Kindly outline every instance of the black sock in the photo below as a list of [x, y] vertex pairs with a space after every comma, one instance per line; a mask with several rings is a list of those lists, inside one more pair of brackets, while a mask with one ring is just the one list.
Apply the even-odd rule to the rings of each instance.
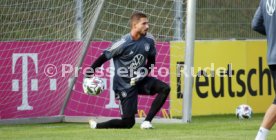
[[116, 119], [110, 120], [106, 122], [99, 123], [98, 122], [96, 127], [97, 129], [110, 128], [121, 128], [119, 129], [126, 128], [132, 128], [134, 126], [135, 122], [135, 118], [134, 116], [132, 117], [120, 119]]
[[[166, 86], [161, 87], [161, 89], [160, 89], [158, 94], [154, 100], [152, 104], [148, 114], [145, 120], [145, 121], [149, 121], [151, 122], [154, 117], [158, 112], [165, 102], [170, 91], [170, 87], [166, 85]], [[160, 88], [159, 86], [158, 88]]]

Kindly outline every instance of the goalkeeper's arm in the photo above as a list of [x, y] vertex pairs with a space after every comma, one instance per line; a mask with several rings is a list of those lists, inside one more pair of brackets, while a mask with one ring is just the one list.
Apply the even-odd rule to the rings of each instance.
[[258, 32], [259, 33], [263, 35], [266, 35], [266, 31], [264, 25], [264, 19], [262, 14], [261, 11], [260, 7], [259, 6], [255, 13], [254, 17], [252, 21], [252, 25], [251, 25], [253, 30]]
[[145, 67], [148, 71], [148, 73], [149, 75], [152, 69], [150, 68], [153, 67], [155, 64], [156, 60], [155, 59], [155, 55], [153, 56], [149, 56], [147, 62], [146, 66]]
[[97, 68], [102, 66], [102, 64], [103, 64], [110, 59], [107, 59], [104, 53], [102, 55], [97, 58], [95, 62], [91, 65], [91, 69], [89, 69], [86, 71], [86, 75], [84, 76], [89, 77], [91, 77], [93, 75]]

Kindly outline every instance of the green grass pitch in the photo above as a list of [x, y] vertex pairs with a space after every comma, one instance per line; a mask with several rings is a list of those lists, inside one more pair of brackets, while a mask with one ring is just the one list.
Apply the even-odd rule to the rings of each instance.
[[[234, 115], [203, 116], [197, 117], [193, 117], [192, 123], [186, 124], [154, 124], [155, 129], [149, 130], [141, 130], [139, 127], [140, 124], [136, 124], [133, 129], [120, 129], [112, 129], [98, 130], [90, 129], [88, 123], [62, 123], [40, 124], [16, 125], [4, 125], [0, 126], [0, 140], [89, 140], [157, 140], [183, 140], [181, 139], [190, 140], [253, 140], [255, 136], [263, 117], [263, 114], [255, 114], [252, 119], [248, 120], [240, 120], [236, 119]], [[276, 131], [272, 129], [272, 130], [269, 134], [268, 140], [276, 140]]]

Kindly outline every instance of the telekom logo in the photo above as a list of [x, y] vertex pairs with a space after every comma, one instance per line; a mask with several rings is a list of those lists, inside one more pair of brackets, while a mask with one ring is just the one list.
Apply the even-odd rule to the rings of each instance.
[[[31, 58], [35, 66], [35, 73], [38, 73], [38, 57], [37, 53], [14, 53], [12, 56], [12, 72], [14, 75], [15, 71], [15, 67], [16, 63], [19, 58], [22, 58], [22, 104], [16, 108], [18, 109], [16, 110], [33, 110], [33, 107], [29, 105], [28, 100], [28, 62], [28, 58]], [[31, 79], [31, 91], [38, 91], [38, 79]], [[17, 79], [13, 79], [12, 82], [12, 91], [19, 91], [19, 80]], [[50, 79], [50, 90], [56, 90], [56, 79]]]

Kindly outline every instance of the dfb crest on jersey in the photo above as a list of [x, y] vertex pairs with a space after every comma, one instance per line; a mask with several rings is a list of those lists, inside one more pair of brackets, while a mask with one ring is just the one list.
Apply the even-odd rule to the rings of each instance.
[[146, 50], [148, 52], [150, 48], [150, 45], [147, 43], [144, 44], [145, 48], [145, 52]]

